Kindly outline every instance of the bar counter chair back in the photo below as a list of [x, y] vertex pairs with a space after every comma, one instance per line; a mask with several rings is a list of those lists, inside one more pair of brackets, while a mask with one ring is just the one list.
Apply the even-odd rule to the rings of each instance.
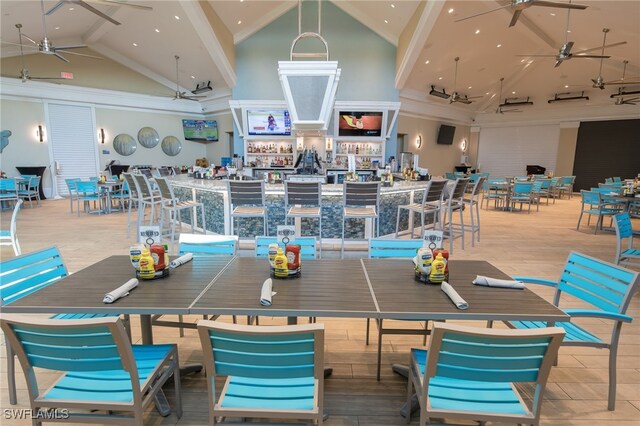
[[[631, 323], [633, 319], [626, 311], [640, 282], [640, 273], [576, 252], [571, 252], [557, 282], [543, 279], [526, 277], [514, 277], [514, 279], [530, 284], [538, 284], [555, 288], [554, 305], [559, 306], [562, 298], [564, 302], [572, 298], [580, 302], [580, 308], [566, 308], [562, 310], [570, 316], [571, 321], [555, 323], [558, 327], [562, 327], [567, 332], [561, 345], [572, 346], [590, 347], [609, 350], [609, 385], [608, 408], [611, 412], [615, 409], [616, 391], [616, 363], [619, 339], [623, 323]], [[572, 321], [577, 318], [600, 319], [599, 325], [610, 325], [610, 337], [608, 342]], [[549, 325], [543, 321], [509, 321], [504, 323], [511, 328], [526, 329], [545, 328]]]
[[[616, 252], [615, 263], [627, 266], [636, 267], [640, 267], [640, 248], [634, 248], [634, 233], [629, 213], [625, 212], [614, 216], [614, 222], [616, 233]], [[627, 239], [626, 248], [623, 248], [624, 240]]]
[[79, 178], [68, 178], [66, 179], [65, 180], [65, 184], [66, 183], [69, 195], [70, 207], [70, 212], [73, 213], [73, 204], [76, 199], [77, 201], [78, 193], [76, 187], [76, 183], [82, 180]]
[[[440, 221], [442, 210], [442, 201], [444, 194], [444, 190], [447, 185], [447, 180], [430, 180], [427, 184], [423, 191], [422, 200], [420, 203], [414, 203], [406, 205], [399, 205], [398, 208], [395, 237], [398, 238], [401, 210], [407, 210], [410, 216], [418, 212], [421, 216], [421, 231], [425, 229], [425, 215], [432, 215], [432, 222], [426, 227], [434, 228], [443, 226]], [[415, 225], [411, 229], [411, 238], [414, 238]]]
[[345, 181], [343, 185], [343, 218], [342, 229], [341, 252], [341, 257], [344, 258], [345, 229], [347, 220], [354, 219], [367, 219], [371, 220], [372, 228], [376, 229], [371, 234], [377, 238], [379, 231], [379, 212], [380, 182], [347, 182]]
[[148, 178], [145, 174], [133, 174], [132, 176], [134, 180], [137, 193], [138, 193], [138, 208], [137, 225], [138, 227], [144, 223], [144, 219], [146, 215], [146, 208], [149, 207], [150, 211], [148, 224], [150, 225], [154, 223], [156, 216], [156, 212], [162, 212], [162, 205], [163, 201], [159, 192], [154, 190]]
[[[449, 253], [453, 255], [453, 241], [457, 238], [461, 238], [461, 247], [464, 251], [464, 217], [463, 213], [464, 201], [464, 196], [468, 182], [468, 179], [464, 178], [457, 178], [447, 200], [443, 206], [443, 217], [442, 221], [443, 237], [449, 239]], [[458, 210], [460, 222], [458, 223], [454, 223], [453, 218], [453, 214]]]
[[289, 218], [317, 218], [319, 229], [318, 233], [319, 253], [320, 258], [322, 254], [322, 215], [321, 184], [318, 182], [296, 182], [284, 181], [285, 195], [285, 221], [287, 222]]
[[[21, 250], [18, 239], [17, 234], [17, 217], [20, 210], [23, 204], [23, 200], [19, 199], [14, 206], [9, 229], [7, 230], [0, 230], [0, 245], [11, 245], [16, 256], [21, 255]], [[3, 283], [4, 285], [4, 278]]]
[[263, 235], [268, 235], [268, 218], [267, 209], [265, 203], [265, 190], [264, 181], [244, 181], [228, 180], [227, 184], [230, 206], [230, 222], [231, 234], [235, 236], [234, 227], [234, 219], [238, 218], [259, 217], [263, 217]]
[[466, 232], [468, 227], [471, 233], [471, 238], [472, 247], [475, 247], [475, 239], [477, 234], [478, 243], [480, 240], [480, 207], [482, 203], [481, 197], [484, 184], [486, 178], [479, 176], [475, 181], [470, 192], [468, 192], [468, 198], [463, 198], [463, 205], [469, 209], [470, 219], [470, 225], [467, 226], [463, 224], [463, 232]]
[[[127, 173], [123, 173], [124, 178], [127, 183], [128, 187], [128, 192], [129, 198], [128, 202], [127, 219], [127, 236], [130, 236], [131, 224], [133, 223], [131, 213], [133, 208], [139, 209], [140, 204], [139, 199], [140, 195], [137, 189], [137, 184], [131, 173]], [[137, 228], [136, 233], [137, 235]], [[137, 224], [137, 218], [136, 221]]]
[[[198, 330], [202, 346], [209, 399], [209, 424], [216, 425], [219, 417], [228, 417], [268, 419], [304, 419], [318, 425], [323, 425], [324, 389], [324, 326], [320, 324], [263, 327], [228, 324], [212, 321], [198, 321]], [[215, 383], [220, 376], [226, 376], [223, 389], [218, 398]]]
[[[2, 330], [15, 351], [25, 373], [34, 425], [41, 425], [43, 419], [35, 416], [41, 409], [59, 411], [66, 410], [68, 417], [63, 421], [71, 423], [103, 423], [144, 425], [144, 408], [152, 403], [164, 384], [173, 376], [175, 388], [175, 411], [178, 418], [182, 415], [180, 376], [177, 348], [175, 344], [151, 345], [131, 345], [125, 328], [119, 318], [103, 318], [62, 321], [46, 319], [5, 319], [1, 321]], [[38, 376], [54, 373], [61, 374], [52, 386], [43, 392], [38, 386]]]
[[[472, 420], [484, 424], [488, 421], [503, 424], [539, 424], [544, 392], [551, 368], [565, 333], [560, 327], [547, 327], [535, 330], [495, 330], [440, 323], [434, 323], [428, 350], [411, 349], [407, 398], [408, 405], [415, 387], [420, 407], [420, 426], [430, 424], [429, 419], [434, 418], [441, 419]], [[523, 395], [516, 384], [533, 383], [531, 408], [524, 401]], [[411, 421], [410, 409], [407, 416], [407, 423]]]
[[192, 200], [179, 200], [175, 195], [172, 187], [170, 183], [166, 178], [159, 177], [155, 179], [161, 195], [162, 205], [160, 224], [161, 233], [164, 229], [165, 211], [168, 215], [170, 230], [171, 245], [173, 246], [173, 242], [175, 238], [175, 230], [177, 226], [181, 226], [181, 212], [184, 210], [189, 211], [191, 215], [191, 232], [194, 233], [198, 220], [198, 209], [200, 210], [201, 216], [201, 231], [206, 235], [205, 212], [203, 203]]

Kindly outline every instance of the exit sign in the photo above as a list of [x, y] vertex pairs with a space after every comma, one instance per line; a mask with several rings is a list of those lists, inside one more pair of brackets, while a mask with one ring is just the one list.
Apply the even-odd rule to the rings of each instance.
[[66, 79], [72, 79], [74, 78], [73, 73], [69, 72], [61, 72], [61, 78]]

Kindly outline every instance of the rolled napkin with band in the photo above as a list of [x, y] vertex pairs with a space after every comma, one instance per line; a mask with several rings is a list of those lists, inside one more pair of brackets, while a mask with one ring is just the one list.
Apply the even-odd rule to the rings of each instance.
[[458, 309], [463, 310], [468, 309], [469, 305], [457, 292], [448, 282], [444, 281], [441, 285], [441, 289], [450, 299], [454, 303]]
[[478, 275], [472, 282], [473, 284], [478, 285], [490, 287], [506, 288], [521, 289], [525, 289], [525, 284], [519, 281], [513, 280], [509, 280], [497, 279]]
[[170, 268], [174, 269], [186, 263], [187, 263], [193, 259], [193, 254], [191, 253], [187, 253], [170, 262]]
[[134, 278], [129, 280], [123, 285], [108, 293], [104, 297], [103, 302], [109, 304], [114, 302], [120, 298], [128, 295], [131, 290], [138, 286], [138, 280]]
[[272, 291], [273, 286], [273, 282], [271, 278], [269, 278], [263, 283], [261, 291], [260, 300], [260, 304], [264, 306], [272, 306], [272, 296], [278, 293]]

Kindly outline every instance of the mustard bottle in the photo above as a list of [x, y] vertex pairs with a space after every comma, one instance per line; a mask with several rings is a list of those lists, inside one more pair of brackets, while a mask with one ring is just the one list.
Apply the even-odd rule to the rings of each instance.
[[274, 277], [284, 278], [288, 277], [288, 260], [282, 249], [283, 248], [278, 248], [277, 253], [274, 259]]
[[432, 283], [442, 283], [445, 279], [445, 275], [446, 261], [442, 255], [442, 253], [438, 253], [438, 254], [431, 264], [431, 271], [429, 277], [429, 281]]
[[154, 261], [148, 249], [144, 248], [140, 257], [139, 262], [139, 270], [138, 277], [142, 279], [153, 279], [155, 276], [155, 272]]

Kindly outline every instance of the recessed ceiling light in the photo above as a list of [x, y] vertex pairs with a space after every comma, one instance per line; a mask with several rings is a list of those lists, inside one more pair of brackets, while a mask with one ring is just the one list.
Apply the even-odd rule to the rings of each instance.
[[552, 12], [549, 14], [552, 16], [556, 16], [556, 14]]
[[195, 79], [195, 76], [191, 75], [190, 77], [193, 79]]
[[519, 62], [524, 63], [525, 61], [525, 59], [523, 59]]
[[490, 92], [486, 92], [485, 95], [489, 95]]
[[480, 31], [478, 28], [475, 32], [475, 34], [479, 34], [480, 32]]
[[516, 91], [512, 91], [512, 94], [515, 95], [516, 93]]
[[495, 47], [499, 48], [502, 47], [502, 44], [499, 44]]
[[72, 11], [74, 10], [74, 7], [70, 7], [69, 10]]
[[138, 44], [134, 42], [133, 45], [134, 47], [138, 47]]
[[442, 77], [437, 78], [440, 80], [441, 80], [444, 78]]
[[386, 24], [388, 24], [388, 20], [385, 19], [384, 22]]
[[58, 27], [55, 27], [55, 30], [59, 30], [60, 29], [59, 25]]
[[173, 17], [177, 20], [180, 20], [180, 17], [177, 15], [176, 15]]
[[571, 30], [567, 30], [567, 33], [571, 33]]
[[160, 31], [160, 30], [156, 28], [155, 31], [157, 33], [161, 32]]
[[240, 20], [239, 19], [237, 23], [238, 25], [242, 24], [242, 21]]
[[563, 87], [568, 88], [569, 88], [569, 85], [566, 85]]
[[468, 86], [468, 89], [472, 89], [472, 86]]
[[453, 7], [452, 9], [451, 7], [448, 11], [449, 14], [453, 13], [454, 11]]
[[425, 64], [429, 64], [430, 62], [431, 61], [427, 60], [426, 59]]
[[392, 7], [390, 8], [395, 8], [395, 4], [392, 3], [390, 6]]

